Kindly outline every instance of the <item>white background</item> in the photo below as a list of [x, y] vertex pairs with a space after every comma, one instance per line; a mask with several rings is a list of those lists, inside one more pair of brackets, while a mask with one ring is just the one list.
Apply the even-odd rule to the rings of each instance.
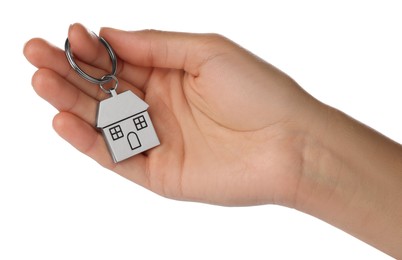
[[192, 1], [99, 1], [46, 1], [42, 0], [30, 1], [3, 1], [1, 8], [0, 70], [2, 79], [0, 109], [1, 116], [0, 137], [0, 259], [296, 259], [389, 259], [386, 255], [343, 232], [317, 219], [294, 210], [272, 205], [241, 208], [229, 208], [169, 200], [158, 196], [104, 169], [78, 152], [54, 133], [50, 122], [57, 111], [34, 94], [30, 84], [31, 76], [35, 70], [22, 56], [23, 43], [33, 37], [43, 37], [62, 48], [69, 24], [79, 21], [95, 32], [104, 26], [130, 30], [151, 29], [197, 32], [214, 32], [223, 34], [289, 74], [310, 93], [322, 101], [340, 109], [400, 143], [402, 142], [402, 76], [402, 10], [399, 1], [275, 1]]

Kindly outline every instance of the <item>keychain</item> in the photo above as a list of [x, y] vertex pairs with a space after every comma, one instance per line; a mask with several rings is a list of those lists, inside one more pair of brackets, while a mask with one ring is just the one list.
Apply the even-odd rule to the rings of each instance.
[[[65, 43], [65, 50], [66, 56], [72, 68], [82, 77], [92, 83], [96, 84], [106, 93], [112, 96], [100, 102], [98, 107], [97, 118], [97, 127], [101, 130], [114, 162], [116, 163], [157, 146], [160, 144], [147, 110], [149, 106], [142, 100], [129, 90], [118, 94], [116, 91], [119, 83], [117, 77], [115, 76], [117, 68], [117, 58], [112, 48], [104, 38], [98, 37], [100, 42], [105, 46], [112, 62], [112, 72], [103, 76], [99, 79], [91, 76], [85, 72], [76, 64], [72, 55], [68, 38]], [[115, 83], [113, 87], [109, 89], [105, 89], [104, 85], [113, 80]]]

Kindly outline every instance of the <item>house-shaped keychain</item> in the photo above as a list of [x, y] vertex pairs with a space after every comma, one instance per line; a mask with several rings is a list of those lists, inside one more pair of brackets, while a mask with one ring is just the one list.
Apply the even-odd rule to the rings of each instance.
[[111, 90], [112, 97], [111, 97], [100, 102], [98, 110], [97, 123], [97, 127], [101, 129], [114, 161], [116, 163], [159, 145], [160, 143], [156, 134], [154, 128], [147, 111], [149, 106], [132, 92], [128, 91], [118, 94], [113, 90]]

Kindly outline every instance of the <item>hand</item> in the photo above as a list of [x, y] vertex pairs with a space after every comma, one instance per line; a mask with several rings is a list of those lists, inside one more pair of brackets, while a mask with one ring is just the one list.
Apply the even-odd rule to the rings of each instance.
[[[99, 101], [107, 97], [98, 87], [82, 79], [69, 65], [63, 51], [40, 39], [33, 39], [26, 44], [24, 53], [29, 61], [39, 69], [32, 78], [32, 83], [37, 93], [60, 111], [54, 118], [53, 125], [58, 134], [79, 150], [107, 168], [157, 193], [170, 198], [226, 205], [248, 205], [270, 203], [290, 205], [294, 202], [303, 168], [305, 136], [311, 112], [322, 109], [321, 105], [307, 94], [288, 76], [230, 41], [218, 35], [205, 35], [174, 33], [154, 31], [127, 32], [103, 28], [100, 33], [111, 45], [119, 58], [118, 64], [119, 92], [129, 89], [150, 105], [149, 111], [161, 143], [158, 147], [119, 163], [113, 163], [102, 136], [95, 128], [96, 109]], [[109, 57], [103, 45], [80, 24], [70, 26], [68, 35], [74, 56], [83, 62], [78, 64], [88, 73], [100, 77], [110, 72], [111, 68]]]
[[[60, 111], [53, 121], [54, 129], [72, 145], [104, 166], [145, 187], [166, 197], [225, 205], [249, 205], [275, 203], [293, 207], [324, 220], [398, 258], [402, 257], [400, 246], [402, 234], [402, 206], [400, 202], [402, 187], [402, 147], [398, 144], [334, 109], [320, 103], [305, 92], [288, 76], [230, 41], [218, 35], [201, 35], [153, 31], [127, 32], [103, 28], [100, 33], [112, 46], [120, 59], [118, 65], [119, 91], [131, 90], [150, 105], [149, 112], [161, 142], [160, 146], [117, 164], [113, 163], [102, 136], [94, 127], [98, 102], [107, 97], [98, 87], [80, 78], [69, 65], [63, 51], [40, 39], [33, 39], [26, 44], [24, 52], [29, 61], [39, 68], [31, 81], [37, 93]], [[87, 72], [98, 77], [110, 73], [111, 66], [107, 52], [96, 37], [78, 23], [69, 29], [69, 38], [74, 56], [82, 61], [79, 65]]]

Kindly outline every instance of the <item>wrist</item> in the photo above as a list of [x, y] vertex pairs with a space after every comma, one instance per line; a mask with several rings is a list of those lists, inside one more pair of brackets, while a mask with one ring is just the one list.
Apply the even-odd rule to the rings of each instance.
[[306, 132], [303, 154], [303, 167], [301, 174], [299, 185], [298, 195], [295, 199], [295, 208], [307, 213], [312, 213], [317, 209], [322, 209], [316, 204], [320, 204], [325, 200], [331, 199], [338, 185], [340, 173], [340, 159], [337, 153], [337, 146], [334, 147], [331, 140], [336, 139], [336, 135], [333, 134], [333, 123], [335, 114], [339, 112], [330, 107], [323, 105], [320, 109], [316, 110], [314, 117], [314, 122], [309, 124], [309, 128]]
[[402, 228], [400, 221], [402, 217], [402, 207], [400, 201], [402, 197], [402, 151], [401, 146], [395, 143], [337, 110], [326, 106], [319, 114], [316, 122], [307, 133], [304, 152], [304, 164], [298, 192], [294, 207], [299, 210], [315, 216], [333, 225], [386, 252], [393, 254], [398, 253], [398, 246], [401, 242]]

